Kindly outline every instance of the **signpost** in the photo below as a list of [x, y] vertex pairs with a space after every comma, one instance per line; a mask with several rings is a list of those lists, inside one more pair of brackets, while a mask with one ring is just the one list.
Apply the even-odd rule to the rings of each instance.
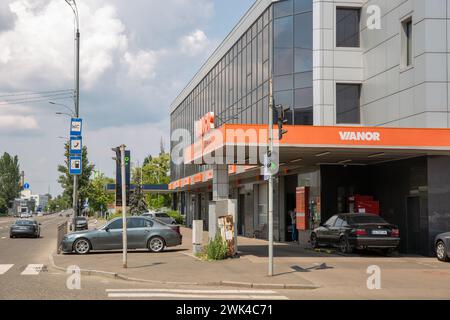
[[81, 136], [82, 134], [82, 119], [78, 118], [72, 118], [71, 120], [71, 124], [70, 135], [73, 136]]
[[82, 153], [82, 137], [80, 136], [72, 136], [70, 139], [70, 154], [73, 155], [81, 155]]
[[82, 157], [80, 156], [70, 156], [70, 165], [69, 167], [70, 175], [78, 176], [82, 174]]

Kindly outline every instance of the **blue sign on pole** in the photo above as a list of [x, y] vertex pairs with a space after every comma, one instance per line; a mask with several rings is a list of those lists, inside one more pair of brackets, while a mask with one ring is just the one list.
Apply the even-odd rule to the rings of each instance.
[[74, 136], [70, 138], [70, 154], [73, 155], [81, 155], [82, 153], [82, 137], [80, 136], [76, 137]]
[[23, 189], [26, 190], [30, 189], [30, 184], [29, 183], [25, 183], [23, 186]]
[[82, 134], [82, 119], [78, 118], [72, 118], [71, 121], [70, 135], [73, 136], [81, 136]]
[[70, 159], [70, 163], [69, 170], [71, 175], [81, 175], [82, 173], [82, 157], [80, 156], [71, 156]]

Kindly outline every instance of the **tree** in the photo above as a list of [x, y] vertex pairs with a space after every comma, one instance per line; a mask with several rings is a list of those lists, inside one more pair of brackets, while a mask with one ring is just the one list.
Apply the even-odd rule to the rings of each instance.
[[90, 181], [89, 190], [89, 206], [93, 211], [98, 212], [103, 212], [107, 209], [109, 204], [114, 203], [114, 194], [107, 193], [105, 189], [105, 185], [114, 183], [113, 179], [105, 176], [103, 173], [99, 173]]
[[[88, 158], [87, 146], [84, 146], [82, 152], [82, 175], [78, 179], [78, 187], [79, 193], [78, 198], [80, 202], [78, 203], [84, 203], [89, 196], [90, 178], [94, 168], [94, 165], [90, 164]], [[69, 199], [70, 203], [73, 204], [73, 176], [69, 174], [69, 170], [70, 146], [68, 141], [65, 145], [65, 165], [59, 165], [58, 170], [61, 174], [59, 177], [58, 181], [61, 185], [63, 189], [63, 197]]]
[[[163, 153], [156, 157], [152, 158], [142, 169], [142, 179], [144, 184], [152, 184], [156, 185], [163, 184], [168, 184], [170, 181], [169, 170], [170, 172], [170, 155], [167, 153]], [[171, 202], [171, 195], [146, 195], [146, 202], [150, 208], [158, 209], [165, 206], [170, 206]]]
[[136, 187], [133, 192], [131, 192], [129, 201], [130, 211], [131, 215], [139, 215], [148, 211], [147, 206], [143, 192], [142, 185], [141, 176], [142, 168], [134, 168], [132, 175], [132, 180]]
[[70, 199], [67, 198], [61, 195], [59, 195], [59, 196], [55, 198], [50, 200], [46, 208], [45, 209], [46, 212], [56, 212], [61, 210], [65, 210], [71, 207]]
[[0, 213], [6, 213], [11, 204], [15, 198], [19, 197], [21, 189], [20, 182], [20, 173], [18, 157], [16, 156], [12, 157], [12, 156], [5, 152], [0, 159]]

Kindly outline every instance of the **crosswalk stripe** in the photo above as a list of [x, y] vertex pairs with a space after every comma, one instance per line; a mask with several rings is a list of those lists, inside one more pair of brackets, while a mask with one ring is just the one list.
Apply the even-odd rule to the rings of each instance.
[[3, 264], [1, 265], [0, 266], [0, 275], [3, 275], [4, 274], [15, 265], [11, 264]]
[[180, 298], [187, 299], [185, 298], [200, 299], [217, 299], [221, 300], [226, 299], [238, 299], [271, 300], [289, 300], [286, 296], [260, 295], [214, 295], [188, 294], [166, 293], [131, 293], [109, 293], [107, 297], [114, 298]]
[[42, 270], [44, 266], [43, 264], [29, 264], [26, 268], [21, 274], [22, 275], [38, 275]]
[[125, 293], [130, 292], [134, 293], [155, 292], [183, 293], [204, 294], [212, 293], [223, 294], [274, 294], [277, 292], [270, 290], [214, 290], [192, 289], [164, 289], [159, 289], [106, 289], [106, 292], [111, 293]]

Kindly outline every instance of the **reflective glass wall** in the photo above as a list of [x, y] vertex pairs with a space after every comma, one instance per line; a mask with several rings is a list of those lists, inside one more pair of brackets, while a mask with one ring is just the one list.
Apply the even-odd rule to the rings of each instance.
[[282, 105], [291, 109], [288, 113], [288, 117], [289, 124], [302, 125], [313, 125], [313, 78], [312, 74], [313, 66], [312, 40], [313, 36], [312, 25], [312, 0], [286, 0], [274, 4], [274, 36], [274, 99], [276, 105]]
[[[269, 112], [269, 78], [273, 74], [274, 82], [274, 103], [291, 107], [290, 124], [313, 124], [312, 106], [312, 0], [286, 0], [275, 3], [266, 10], [236, 43], [171, 115], [171, 131], [180, 128], [189, 130], [194, 141], [194, 123], [208, 112], [214, 112], [216, 116], [216, 126], [221, 127], [224, 123], [267, 124]], [[171, 171], [172, 181], [210, 169], [209, 166], [188, 165], [172, 166]]]

